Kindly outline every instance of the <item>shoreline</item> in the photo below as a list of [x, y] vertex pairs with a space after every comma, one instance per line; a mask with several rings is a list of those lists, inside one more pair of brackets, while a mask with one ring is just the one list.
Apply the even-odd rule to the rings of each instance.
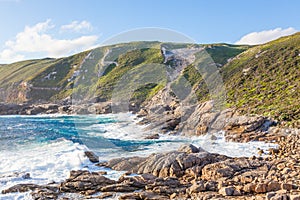
[[[153, 154], [147, 157], [123, 157], [110, 160], [106, 162], [99, 163], [94, 154], [92, 153], [86, 156], [100, 167], [106, 167], [118, 171], [127, 171], [116, 181], [105, 177], [106, 172], [100, 170], [97, 172], [91, 172], [83, 170], [74, 170], [70, 172], [70, 176], [63, 182], [44, 185], [26, 184], [17, 185], [2, 191], [2, 194], [12, 193], [17, 191], [26, 192], [30, 192], [34, 199], [41, 199], [50, 197], [50, 199], [58, 199], [62, 196], [71, 193], [79, 195], [85, 199], [101, 199], [105, 197], [124, 199], [199, 199], [200, 197], [204, 199], [216, 198], [235, 199], [250, 199], [254, 196], [263, 199], [272, 196], [293, 196], [294, 199], [300, 195], [300, 180], [299, 176], [292, 177], [288, 174], [295, 173], [300, 174], [299, 152], [300, 146], [298, 145], [296, 150], [286, 149], [284, 145], [279, 147], [278, 152], [275, 148], [272, 156], [264, 157], [248, 157], [234, 158], [216, 154], [209, 153], [202, 149], [191, 145], [185, 145], [180, 147], [177, 151]], [[285, 140], [278, 141], [281, 145], [292, 141], [296, 142], [300, 139], [299, 135], [293, 135], [294, 139], [291, 136]], [[281, 176], [288, 178], [284, 180]], [[101, 195], [96, 196], [100, 191]], [[284, 151], [283, 155], [280, 151]], [[290, 155], [288, 151], [291, 150]]]
[[[273, 149], [272, 156], [266, 157], [231, 158], [218, 154], [209, 153], [200, 148], [191, 145], [181, 148], [185, 149], [172, 152], [158, 153], [153, 156], [162, 156], [167, 163], [183, 163], [176, 167], [162, 163], [155, 164], [155, 161], [163, 159], [142, 160], [134, 162], [127, 158], [117, 158], [117, 164], [105, 163], [99, 164], [117, 171], [129, 171], [117, 181], [112, 182], [106, 178], [107, 184], [100, 187], [91, 186], [95, 180], [95, 173], [80, 170], [71, 172], [70, 177], [61, 183], [54, 184], [54, 186], [44, 185], [17, 185], [2, 191], [2, 193], [10, 193], [16, 191], [31, 191], [31, 195], [36, 199], [50, 197], [54, 199], [59, 199], [61, 195], [69, 193], [84, 194], [85, 198], [92, 198], [91, 194], [101, 192], [101, 198], [105, 197], [110, 198], [117, 194], [119, 199], [191, 199], [206, 198], [245, 199], [250, 198], [254, 195], [258, 198], [264, 198], [271, 199], [271, 196], [288, 196], [294, 199], [300, 195], [300, 172], [299, 155], [300, 149], [298, 144], [298, 140], [294, 140], [291, 146], [297, 146], [296, 151], [294, 148], [290, 153], [297, 158], [296, 160], [290, 156], [289, 152], [284, 152], [286, 147], [282, 146], [277, 149]], [[280, 169], [274, 176], [281, 176], [285, 177], [287, 174], [294, 173], [297, 179], [295, 183], [289, 183], [288, 179], [284, 180], [272, 181], [266, 178], [260, 179], [255, 178], [258, 174], [267, 174], [275, 167]], [[159, 170], [164, 171], [157, 174], [157, 167], [152, 171], [136, 171], [135, 167], [147, 162], [157, 166], [167, 166]], [[216, 159], [204, 165], [198, 162], [204, 155], [205, 160]], [[283, 145], [283, 138], [288, 138], [288, 136], [278, 136], [277, 143]], [[72, 173], [77, 173], [79, 178], [78, 180], [72, 182]], [[290, 168], [289, 159], [294, 159], [295, 163], [294, 168]], [[163, 192], [152, 185], [153, 184], [164, 188]], [[96, 175], [99, 179], [103, 180], [102, 171], [100, 174]], [[132, 173], [136, 174], [138, 172], [139, 176], [125, 176]], [[177, 185], [175, 188], [170, 186], [170, 181]], [[299, 137], [299, 132], [289, 134]], [[234, 180], [238, 178], [234, 175], [239, 173], [239, 181]], [[279, 165], [283, 162], [288, 162], [285, 166]], [[81, 188], [81, 184], [88, 184], [88, 186]], [[179, 174], [171, 174], [175, 171], [179, 171]], [[112, 163], [116, 163], [116, 159], [112, 159]], [[61, 189], [65, 185], [68, 189]], [[143, 158], [133, 157], [136, 159], [145, 159]], [[127, 166], [131, 164], [134, 163], [134, 166]], [[231, 176], [226, 175], [227, 171]], [[68, 185], [72, 185], [71, 190]], [[175, 160], [169, 160], [175, 157]], [[194, 160], [188, 160], [192, 157]], [[240, 176], [246, 174], [244, 177]], [[290, 145], [285, 143], [284, 145]], [[188, 166], [187, 168], [182, 166]]]

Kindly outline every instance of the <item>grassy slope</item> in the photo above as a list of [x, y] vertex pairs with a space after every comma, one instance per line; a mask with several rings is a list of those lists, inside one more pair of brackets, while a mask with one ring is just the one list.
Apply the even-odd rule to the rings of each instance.
[[[220, 44], [216, 46], [207, 45], [206, 50], [217, 64], [224, 64], [226, 60], [236, 54], [237, 56], [228, 63], [221, 67], [220, 70], [226, 90], [227, 96], [226, 101], [227, 107], [234, 107], [238, 109], [243, 113], [254, 114], [260, 114], [265, 116], [269, 116], [279, 121], [285, 126], [300, 127], [300, 103], [299, 99], [300, 89], [300, 32], [291, 36], [281, 38], [266, 44], [252, 47], [243, 46], [237, 47], [223, 46]], [[192, 64], [185, 69], [183, 75], [173, 84], [179, 85], [185, 82], [182, 79], [188, 80], [197, 95], [199, 102], [205, 101], [211, 98], [206, 84], [203, 80], [202, 75], [196, 70], [195, 66]], [[243, 51], [248, 48], [248, 51]]]
[[[197, 67], [195, 66], [195, 62], [185, 68], [181, 76], [174, 82], [173, 87], [178, 88], [183, 87], [178, 85], [185, 84], [185, 87], [190, 87], [194, 90], [197, 97], [200, 102], [206, 101], [210, 99], [209, 92], [206, 84], [203, 79], [203, 74], [201, 74], [201, 70], [199, 70], [199, 66]], [[224, 44], [220, 43], [222, 44], [204, 45], [206, 51], [204, 55], [200, 56], [200, 60], [203, 56], [208, 58], [208, 62], [214, 62], [214, 66], [220, 68], [225, 65], [228, 61], [228, 59], [231, 59], [250, 48], [250, 46], [242, 45], [234, 45]], [[199, 64], [207, 62], [205, 61], [201, 61]], [[209, 63], [203, 65], [209, 66]]]
[[[130, 70], [139, 67], [137, 66], [153, 63], [157, 63], [159, 64], [163, 62], [163, 58], [162, 57], [159, 49], [141, 49], [137, 50], [134, 50], [120, 56], [117, 60], [119, 65], [115, 67], [99, 79], [97, 83], [97, 89], [96, 94], [101, 97], [107, 99], [111, 98], [111, 94], [117, 81], [126, 73]], [[155, 85], [148, 85], [145, 87], [140, 89], [133, 95], [136, 100], [144, 101], [151, 89], [157, 86]]]
[[239, 108], [243, 113], [255, 113], [273, 117], [279, 121], [283, 121], [288, 125], [299, 126], [300, 112], [299, 93], [300, 95], [300, 33], [294, 35], [282, 38], [263, 45], [254, 47], [238, 56], [235, 60], [225, 66], [222, 70], [224, 79], [226, 83], [228, 94], [228, 106]]
[[1, 87], [5, 87], [17, 82], [30, 80], [33, 76], [34, 77], [50, 65], [53, 61], [52, 59], [44, 59], [42, 60], [31, 60], [23, 61], [8, 65], [4, 65], [3, 67], [0, 67], [0, 83]]
[[206, 51], [211, 57], [213, 59], [217, 66], [224, 65], [228, 62], [228, 59], [233, 58], [239, 54], [250, 48], [249, 46], [245, 45], [233, 45], [222, 43], [221, 44], [205, 45], [204, 46], [206, 47]]
[[[27, 82], [35, 89], [31, 89], [28, 94], [29, 100], [36, 101], [56, 101], [70, 96], [74, 91], [76, 92], [80, 90], [88, 90], [92, 87], [96, 88], [98, 80], [98, 64], [103, 57], [106, 50], [111, 48], [111, 53], [107, 56], [106, 60], [113, 61], [117, 60], [122, 53], [129, 51], [145, 47], [152, 47], [158, 49], [160, 47], [158, 42], [134, 42], [132, 43], [120, 44], [97, 48], [93, 50], [89, 59], [84, 60], [85, 58], [91, 51], [84, 52], [68, 57], [56, 59], [45, 59], [24, 61], [0, 66], [0, 91], [20, 91], [24, 89], [20, 88], [20, 83]], [[117, 70], [112, 73], [108, 70], [106, 74], [113, 79]], [[18, 99], [6, 99], [2, 96], [2, 101], [7, 100], [11, 102], [20, 102]], [[80, 71], [80, 76], [76, 77], [73, 76], [75, 71]], [[150, 62], [151, 56], [149, 56], [149, 60], [146, 55], [145, 62]], [[110, 83], [109, 77], [107, 80], [108, 87]], [[18, 95], [11, 95], [14, 97]]]
[[[101, 76], [97, 76], [97, 64], [102, 58], [102, 56], [94, 63], [90, 63], [85, 66], [87, 68], [94, 68], [94, 73], [87, 75], [85, 73], [85, 79], [83, 80], [81, 76], [76, 79], [74, 86], [73, 93], [73, 97], [77, 99], [83, 100], [87, 100], [92, 98], [97, 97], [103, 101], [110, 100], [115, 85], [122, 76], [129, 71], [136, 69], [140, 66], [150, 63], [162, 63], [163, 59], [160, 53], [160, 43], [156, 42], [135, 42], [131, 43], [119, 44], [96, 49], [96, 51], [102, 50], [103, 54], [102, 55], [106, 55], [105, 61], [115, 62], [119, 65], [113, 64], [108, 64], [102, 70]], [[147, 85], [143, 88], [141, 88], [133, 94], [133, 98], [137, 101], [142, 101], [146, 99], [153, 91], [151, 90], [157, 90], [157, 85]], [[86, 80], [91, 80], [90, 82], [86, 83]], [[105, 53], [109, 50], [109, 54]]]
[[[134, 42], [130, 43], [118, 44], [99, 48], [89, 51], [80, 53], [69, 57], [57, 59], [45, 59], [24, 61], [7, 65], [0, 66], [0, 88], [14, 91], [18, 91], [19, 84], [22, 82], [28, 82], [35, 88], [29, 91], [29, 100], [53, 101], [63, 99], [74, 93], [81, 99], [88, 99], [96, 96], [102, 99], [109, 100], [114, 86], [120, 77], [131, 70], [138, 70], [142, 65], [152, 63], [163, 64], [163, 59], [160, 53], [160, 46], [163, 45], [168, 48], [175, 48], [198, 47], [201, 45], [193, 44], [182, 44], [151, 42]], [[220, 64], [226, 63], [227, 59], [233, 57], [249, 47], [243, 46], [238, 46], [223, 44], [216, 44], [214, 45], [204, 45], [207, 51], [211, 56], [215, 60]], [[146, 84], [134, 92], [132, 96], [132, 101], [141, 102], [149, 98], [162, 88], [164, 83], [162, 82], [154, 84]], [[192, 66], [184, 72], [186, 78], [194, 85], [200, 81], [202, 77], [194, 73]], [[101, 77], [98, 77], [99, 68], [98, 64], [107, 52], [109, 51], [104, 61], [115, 61], [120, 65], [111, 64], [106, 68]], [[80, 71], [80, 76], [73, 77], [74, 71]], [[83, 60], [89, 53], [91, 59]], [[15, 99], [9, 99], [11, 102]]]
[[[300, 92], [299, 65], [300, 33], [291, 36], [282, 38], [264, 45], [252, 47], [223, 44], [203, 45], [205, 49], [220, 69], [227, 91], [227, 106], [235, 107], [246, 113], [255, 113], [273, 117], [288, 124], [296, 125], [300, 118], [298, 98]], [[157, 42], [135, 42], [101, 47], [93, 50], [91, 56], [82, 64], [83, 60], [91, 52], [84, 52], [66, 58], [33, 60], [26, 61], [0, 66], [0, 88], [8, 88], [23, 81], [27, 81], [35, 87], [61, 88], [56, 91], [31, 90], [30, 97], [35, 100], [42, 97], [46, 100], [58, 100], [70, 96], [72, 92], [79, 94], [88, 99], [96, 96], [102, 99], [109, 100], [113, 89], [118, 80], [132, 69], [137, 70], [144, 64], [151, 63], [162, 63], [163, 60], [159, 50], [161, 43]], [[199, 101], [204, 101], [210, 98], [209, 93], [200, 73], [196, 70], [193, 64], [185, 68], [181, 76], [175, 81], [174, 86], [184, 83], [183, 79], [186, 79], [195, 91]], [[140, 102], [152, 96], [163, 87], [163, 82], [156, 84], [146, 84], [137, 89], [131, 97], [132, 101]], [[119, 65], [111, 64], [103, 71], [101, 78], [96, 75], [99, 71], [98, 64], [109, 49], [110, 52], [104, 61], [116, 61]], [[200, 47], [194, 44], [182, 44], [162, 43], [166, 47], [179, 48], [195, 46]], [[68, 81], [77, 70], [81, 70], [81, 75]], [[57, 72], [55, 78], [45, 79], [51, 72]], [[226, 61], [234, 57], [228, 64]]]

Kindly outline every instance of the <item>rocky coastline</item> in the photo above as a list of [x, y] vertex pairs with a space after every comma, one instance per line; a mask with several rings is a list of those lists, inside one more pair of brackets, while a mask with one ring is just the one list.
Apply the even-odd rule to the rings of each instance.
[[39, 103], [31, 104], [0, 104], [0, 115], [28, 115], [49, 114], [65, 114], [69, 115], [74, 114], [104, 114], [111, 113], [111, 107], [109, 102], [105, 102], [101, 103], [94, 103], [79, 105], [73, 105], [69, 103], [65, 104], [66, 103], [45, 103], [37, 104]]
[[[95, 164], [98, 166], [104, 166], [115, 170], [126, 171], [117, 181], [109, 179], [105, 177], [105, 172], [92, 172], [80, 170], [76, 171], [71, 171], [69, 178], [60, 183], [53, 183], [46, 185], [23, 184], [17, 185], [2, 191], [3, 194], [15, 192], [24, 192], [31, 191], [32, 199], [73, 199], [66, 197], [66, 194], [78, 194], [77, 199], [103, 199], [107, 198], [126, 199], [268, 199], [272, 200], [281, 199], [287, 199], [296, 200], [300, 198], [300, 171], [299, 154], [300, 146], [298, 142], [300, 138], [298, 133], [293, 133], [286, 137], [282, 137], [276, 142], [280, 145], [278, 149], [270, 149], [269, 154], [263, 157], [237, 158], [232, 158], [222, 155], [209, 153], [198, 147], [191, 145], [185, 145], [181, 147], [176, 151], [154, 154], [147, 157], [134, 157], [113, 159], [107, 162]], [[93, 154], [86, 154], [94, 161]]]
[[[67, 179], [59, 183], [50, 183], [46, 185], [24, 184], [16, 185], [1, 191], [4, 194], [19, 192], [29, 192], [34, 200], [51, 199], [219, 199], [239, 199], [300, 200], [300, 125], [296, 123], [290, 127], [268, 116], [282, 115], [282, 119], [291, 120], [299, 116], [299, 105], [297, 101], [299, 90], [299, 68], [297, 63], [299, 56], [299, 32], [293, 36], [259, 46], [251, 47], [220, 44], [201, 47], [167, 48], [170, 44], [160, 45], [161, 49], [152, 51], [150, 47], [158, 44], [146, 43], [147, 49], [140, 50], [140, 43], [122, 44], [79, 54], [81, 58], [68, 57], [59, 62], [49, 60], [49, 65], [44, 72], [25, 79], [21, 77], [14, 83], [7, 82], [6, 76], [2, 81], [4, 87], [0, 90], [4, 102], [28, 102], [23, 104], [0, 104], [0, 115], [77, 114], [106, 114], [118, 111], [118, 102], [105, 101], [111, 96], [108, 91], [112, 91], [116, 75], [123, 77], [130, 68], [134, 69], [141, 64], [157, 62], [166, 64], [170, 69], [168, 76], [170, 82], [158, 91], [156, 86], [150, 90], [142, 88], [144, 93], [154, 95], [141, 103], [140, 100], [125, 105], [127, 111], [136, 113], [141, 125], [146, 125], [153, 135], [145, 136], [145, 139], [158, 139], [162, 134], [192, 136], [198, 136], [209, 134], [211, 139], [215, 139], [214, 133], [224, 132], [226, 141], [237, 142], [258, 141], [276, 143], [279, 147], [265, 151], [258, 149], [258, 156], [234, 158], [223, 155], [210, 153], [201, 148], [188, 144], [175, 151], [152, 154], [147, 157], [127, 157], [114, 159], [99, 163], [99, 158], [92, 152], [85, 152], [86, 157], [97, 166], [125, 172], [117, 181], [105, 177], [104, 171], [92, 172], [80, 170], [71, 172]], [[221, 72], [227, 92], [228, 101], [217, 98], [202, 86], [208, 84], [202, 79], [215, 80], [214, 73], [206, 75], [200, 69], [194, 70], [192, 66], [199, 64], [196, 54], [205, 51], [210, 52], [209, 61], [218, 60], [216, 66]], [[90, 71], [96, 71], [101, 75], [106, 66], [113, 70], [104, 70], [111, 79], [102, 79], [103, 85], [93, 84], [89, 85], [103, 92], [92, 97], [80, 98], [84, 103], [77, 102], [67, 93], [74, 85], [74, 80], [88, 80]], [[244, 114], [265, 104], [264, 112], [255, 112], [266, 114], [267, 116]], [[14, 69], [12, 75], [17, 76], [29, 63], [21, 68], [13, 63], [8, 69]], [[31, 178], [27, 172], [8, 175], [26, 180]], [[181, 78], [192, 84], [181, 91], [182, 84], [173, 84]], [[55, 76], [68, 63], [69, 70], [66, 76]], [[118, 53], [123, 47], [136, 50], [124, 54]], [[86, 61], [98, 63], [100, 59], [102, 64], [100, 68], [98, 64], [84, 65]], [[234, 103], [227, 109], [223, 104], [241, 101], [241, 105]], [[110, 52], [117, 51], [113, 58], [108, 59]], [[221, 100], [220, 105], [206, 99]], [[96, 55], [102, 55], [102, 49], [106, 53], [100, 58]], [[51, 103], [51, 98], [61, 102]], [[196, 92], [204, 93], [198, 98]], [[40, 83], [49, 86], [41, 88]], [[228, 52], [230, 56], [224, 56], [224, 52]], [[120, 69], [128, 69], [119, 74]], [[212, 66], [212, 62], [204, 66]], [[250, 97], [254, 102], [248, 101]]]
[[[257, 141], [273, 142], [278, 144], [278, 148], [271, 149], [267, 152], [259, 151], [259, 156], [239, 158], [233, 158], [222, 155], [207, 152], [200, 147], [189, 145], [182, 146], [176, 151], [153, 154], [147, 157], [131, 157], [113, 159], [100, 164], [98, 157], [92, 152], [86, 152], [86, 155], [95, 165], [125, 172], [117, 181], [105, 177], [105, 172], [71, 171], [69, 178], [60, 183], [51, 183], [47, 185], [23, 184], [13, 186], [2, 191], [2, 194], [17, 192], [30, 192], [33, 199], [72, 199], [65, 194], [76, 194], [78, 199], [202, 199], [288, 199], [295, 200], [300, 199], [300, 138], [299, 129], [279, 128], [276, 121], [262, 116], [243, 116], [233, 109], [227, 109], [220, 111], [215, 110], [212, 101], [205, 102], [196, 106], [184, 107], [174, 99], [169, 102], [159, 104], [156, 98], [156, 103], [150, 102], [138, 111], [131, 108], [139, 117], [143, 117], [140, 124], [148, 124], [148, 128], [167, 134], [178, 134], [193, 135], [212, 134], [216, 131], [223, 130], [228, 141], [240, 142]], [[1, 114], [52, 114], [56, 113], [65, 114], [103, 114], [111, 112], [111, 107], [109, 103], [101, 103], [84, 106], [73, 106], [67, 105], [45, 104], [31, 106], [23, 105], [7, 106], [1, 105]], [[151, 139], [157, 139], [160, 135], [155, 133]], [[162, 92], [156, 96], [163, 97]], [[28, 173], [25, 178], [31, 178]]]

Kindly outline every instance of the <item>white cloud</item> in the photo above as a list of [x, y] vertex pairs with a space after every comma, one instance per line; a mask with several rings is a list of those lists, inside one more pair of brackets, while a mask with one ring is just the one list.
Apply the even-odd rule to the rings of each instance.
[[7, 63], [24, 59], [28, 58], [27, 54], [36, 55], [42, 55], [46, 57], [60, 57], [69, 55], [73, 53], [89, 49], [90, 48], [95, 45], [99, 37], [95, 35], [83, 36], [73, 39], [57, 39], [52, 37], [47, 31], [52, 30], [55, 26], [51, 24], [51, 20], [47, 20], [47, 21], [39, 23], [31, 27], [27, 25], [24, 30], [16, 35], [15, 40], [10, 40], [5, 43], [5, 48], [0, 53], [0, 63]]
[[238, 41], [237, 40], [236, 44], [247, 44], [251, 45], [262, 44], [279, 38], [280, 37], [281, 37], [293, 34], [297, 32], [297, 30], [291, 27], [286, 29], [278, 28], [271, 30], [267, 30], [259, 32], [253, 32], [248, 34], [244, 36]]
[[61, 30], [64, 31], [71, 31], [80, 32], [85, 30], [90, 31], [92, 30], [92, 26], [90, 22], [86, 21], [80, 21], [82, 22], [77, 21], [73, 21], [69, 24], [68, 24], [61, 26]]
[[1, 52], [0, 53], [0, 61], [4, 60], [2, 61], [4, 62], [0, 62], [1, 63], [10, 63], [26, 59], [24, 55], [17, 54], [13, 52], [13, 51], [9, 49], [6, 49]]

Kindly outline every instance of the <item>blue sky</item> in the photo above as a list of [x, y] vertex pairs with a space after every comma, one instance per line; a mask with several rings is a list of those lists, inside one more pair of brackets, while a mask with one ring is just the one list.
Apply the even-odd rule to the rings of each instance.
[[214, 43], [218, 42], [255, 44], [262, 43], [279, 36], [293, 33], [300, 29], [300, 1], [296, 0], [279, 1], [255, 0], [248, 1], [230, 0], [187, 0], [183, 1], [175, 0], [85, 0], [14, 0], [0, 0], [0, 25], [1, 29], [0, 46], [0, 64], [24, 59], [44, 57], [57, 57], [64, 56], [99, 45], [105, 40], [119, 33], [133, 29], [147, 27], [154, 27], [165, 28], [180, 32], [190, 37], [198, 43]]

